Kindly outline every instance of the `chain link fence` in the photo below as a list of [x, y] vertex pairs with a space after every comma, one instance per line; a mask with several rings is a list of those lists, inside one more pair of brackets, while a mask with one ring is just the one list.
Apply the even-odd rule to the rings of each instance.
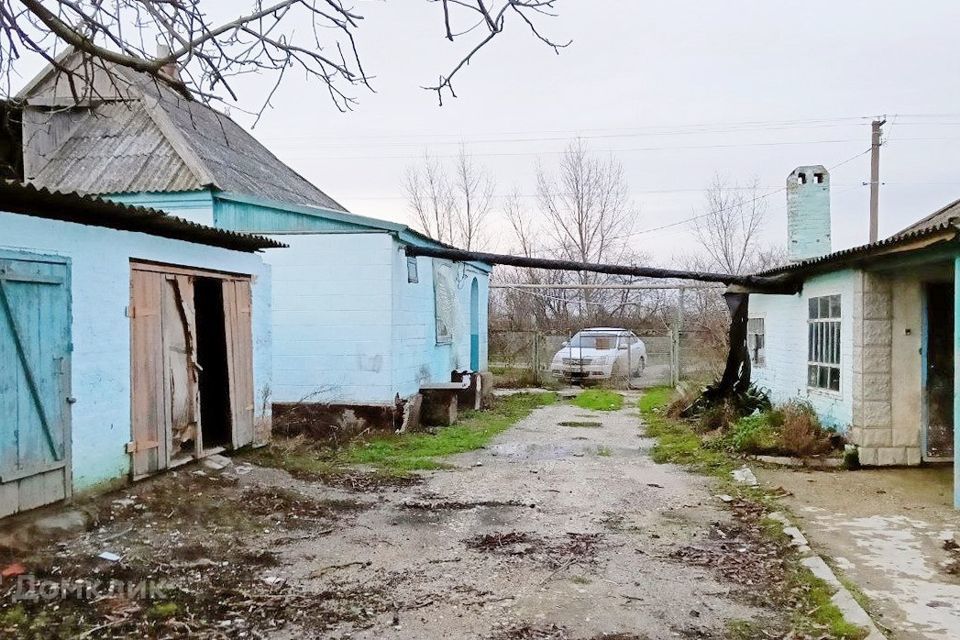
[[[590, 379], [618, 388], [642, 388], [665, 385], [674, 385], [683, 380], [706, 380], [716, 375], [723, 363], [725, 353], [713, 346], [699, 331], [686, 331], [659, 335], [639, 336], [646, 348], [646, 360], [638, 376], [639, 363], [621, 363], [622, 372], [617, 372], [609, 379]], [[569, 382], [557, 378], [551, 370], [551, 363], [562, 350], [573, 333], [553, 333], [533, 331], [505, 331], [491, 330], [489, 334], [489, 367], [495, 376], [498, 386], [547, 386]]]

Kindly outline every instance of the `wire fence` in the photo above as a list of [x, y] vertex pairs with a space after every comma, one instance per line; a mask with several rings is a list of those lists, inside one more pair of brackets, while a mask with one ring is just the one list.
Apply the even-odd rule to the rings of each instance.
[[[642, 388], [666, 385], [675, 385], [681, 381], [693, 379], [707, 379], [719, 372], [725, 354], [708, 340], [701, 332], [684, 331], [658, 335], [639, 336], [646, 348], [646, 355], [642, 362], [633, 362], [630, 350], [620, 356], [609, 377], [585, 377], [582, 382], [600, 383], [618, 388]], [[489, 334], [489, 365], [499, 386], [538, 386], [577, 381], [556, 374], [556, 367], [552, 367], [555, 357], [561, 361], [566, 357], [575, 362], [574, 354], [564, 353], [567, 343], [574, 332], [556, 333], [533, 331], [507, 331], [491, 330]]]

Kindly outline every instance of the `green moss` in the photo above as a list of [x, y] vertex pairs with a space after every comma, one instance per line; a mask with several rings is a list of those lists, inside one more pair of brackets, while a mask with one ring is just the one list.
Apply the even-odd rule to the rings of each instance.
[[155, 620], [164, 620], [176, 616], [179, 611], [179, 606], [173, 602], [160, 602], [152, 605], [146, 612], [148, 618]]
[[814, 633], [819, 625], [828, 629], [832, 637], [853, 640], [860, 640], [867, 635], [867, 630], [844, 620], [841, 612], [831, 600], [834, 592], [831, 587], [804, 568], [797, 565], [791, 568], [790, 579], [791, 587], [802, 592], [805, 605], [795, 613], [794, 625], [797, 630]]
[[753, 640], [766, 636], [766, 631], [765, 626], [755, 622], [744, 620], [733, 620], [726, 623], [726, 637], [730, 640]]
[[323, 478], [335, 475], [341, 470], [339, 465], [334, 460], [330, 459], [328, 453], [315, 450], [305, 445], [297, 450], [282, 449], [276, 446], [269, 446], [247, 453], [243, 457], [258, 465], [274, 467], [283, 469], [294, 475], [305, 478]]
[[28, 621], [27, 613], [22, 605], [18, 604], [12, 608], [5, 611], [0, 615], [0, 628], [4, 628], [15, 627], [23, 625]]
[[457, 425], [440, 429], [435, 433], [413, 433], [379, 437], [352, 444], [338, 455], [337, 461], [344, 463], [371, 464], [385, 470], [397, 472], [444, 468], [448, 467], [436, 458], [477, 449], [487, 444], [491, 439], [531, 413], [535, 408], [556, 402], [556, 395], [552, 393], [532, 394], [518, 394], [499, 399], [491, 410], [467, 413]]
[[623, 405], [623, 396], [616, 392], [604, 389], [587, 389], [574, 398], [573, 403], [578, 406], [585, 409], [607, 411], [620, 410]]

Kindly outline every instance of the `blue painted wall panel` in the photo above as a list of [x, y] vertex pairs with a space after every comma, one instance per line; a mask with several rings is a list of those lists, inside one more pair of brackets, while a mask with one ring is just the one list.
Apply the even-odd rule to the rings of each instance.
[[0, 212], [0, 248], [63, 256], [71, 260], [73, 354], [72, 359], [72, 386], [77, 402], [72, 408], [73, 482], [75, 490], [82, 490], [126, 475], [129, 470], [129, 457], [124, 448], [131, 438], [130, 405], [130, 321], [126, 314], [130, 295], [130, 260], [135, 259], [252, 275], [254, 354], [254, 381], [258, 419], [269, 419], [269, 401], [264, 408], [261, 399], [269, 398], [271, 382], [270, 270], [257, 255], [134, 233]]
[[214, 225], [214, 203], [213, 196], [210, 190], [189, 192], [166, 192], [113, 194], [105, 195], [104, 198], [125, 204], [157, 209], [191, 221], [210, 226]]

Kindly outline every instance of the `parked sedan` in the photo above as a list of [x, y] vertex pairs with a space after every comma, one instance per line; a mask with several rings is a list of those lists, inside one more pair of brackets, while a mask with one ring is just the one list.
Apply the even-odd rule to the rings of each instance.
[[647, 354], [644, 342], [631, 332], [622, 328], [605, 328], [601, 327], [584, 329], [572, 337], [553, 358], [550, 369], [554, 376], [570, 380], [602, 380], [617, 376], [638, 376], [645, 367]]

